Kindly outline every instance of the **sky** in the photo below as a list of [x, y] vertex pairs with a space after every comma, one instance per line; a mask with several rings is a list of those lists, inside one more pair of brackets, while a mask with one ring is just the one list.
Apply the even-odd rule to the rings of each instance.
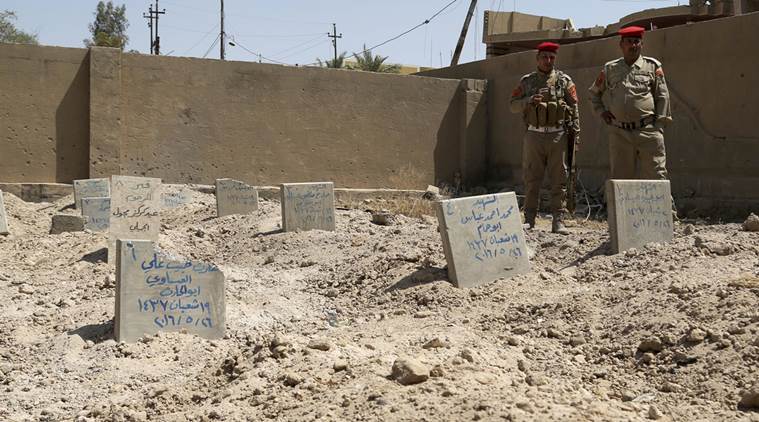
[[[290, 64], [312, 64], [317, 58], [330, 59], [333, 55], [333, 45], [327, 33], [332, 31], [332, 23], [337, 24], [338, 51], [351, 54], [384, 42], [422, 23], [453, 1], [451, 5], [428, 23], [407, 34], [374, 50], [378, 55], [389, 56], [388, 62], [422, 66], [441, 67], [449, 64], [471, 0], [224, 0], [226, 34], [235, 45], [226, 45], [226, 60], [257, 61]], [[485, 45], [481, 42], [484, 10], [510, 11], [572, 19], [576, 28], [613, 23], [628, 14], [645, 9], [688, 4], [686, 0], [481, 0], [471, 24], [460, 62], [466, 62], [485, 59]], [[162, 55], [219, 58], [220, 0], [158, 0], [159, 8], [166, 11], [159, 19]], [[18, 17], [15, 25], [21, 30], [38, 34], [40, 44], [82, 48], [84, 39], [89, 38], [88, 24], [93, 21], [98, 0], [3, 0], [0, 9], [15, 11]], [[114, 0], [115, 5], [126, 5], [129, 42], [126, 49], [150, 53], [150, 30], [143, 15], [156, 0]]]

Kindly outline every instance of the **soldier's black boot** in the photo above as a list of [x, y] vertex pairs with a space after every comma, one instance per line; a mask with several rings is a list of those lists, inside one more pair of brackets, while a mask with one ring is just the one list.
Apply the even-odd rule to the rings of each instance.
[[526, 209], [525, 212], [524, 218], [525, 217], [524, 223], [528, 225], [529, 229], [533, 229], [535, 226], [537, 211], [535, 210], [530, 210]]
[[554, 212], [553, 215], [552, 228], [552, 232], [555, 233], [565, 235], [569, 235], [570, 233], [563, 223], [563, 213], [558, 213]]

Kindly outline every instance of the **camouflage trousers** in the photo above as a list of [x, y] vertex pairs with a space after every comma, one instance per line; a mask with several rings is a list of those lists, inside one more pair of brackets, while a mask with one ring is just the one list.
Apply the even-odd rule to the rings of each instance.
[[667, 180], [666, 159], [663, 131], [653, 127], [630, 131], [615, 127], [609, 127], [610, 177], [612, 179], [628, 179]]
[[524, 138], [522, 156], [522, 167], [525, 190], [525, 202], [524, 209], [528, 211], [538, 211], [540, 190], [544, 176], [547, 169], [551, 196], [550, 206], [553, 213], [566, 213], [566, 189], [568, 172], [567, 157], [567, 137], [566, 132], [548, 133], [541, 133], [528, 130]]

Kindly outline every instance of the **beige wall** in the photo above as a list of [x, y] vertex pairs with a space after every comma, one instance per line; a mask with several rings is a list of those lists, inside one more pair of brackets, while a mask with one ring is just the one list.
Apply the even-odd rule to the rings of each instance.
[[168, 183], [212, 183], [215, 178], [230, 177], [261, 185], [306, 181], [333, 180], [337, 186], [359, 188], [394, 187], [423, 189], [427, 184], [452, 183], [457, 172], [474, 183], [482, 183], [484, 171], [480, 157], [474, 165], [470, 156], [483, 156], [488, 118], [484, 111], [484, 85], [444, 79], [315, 68], [298, 68], [264, 64], [126, 54], [106, 48], [74, 49], [0, 44], [0, 106], [5, 114], [0, 128], [2, 159], [0, 182], [70, 182], [75, 178], [108, 176], [118, 174], [159, 177]]
[[69, 182], [73, 179], [87, 176], [88, 148], [89, 69], [86, 50], [52, 47], [34, 47], [11, 44], [0, 44], [0, 182]]
[[[759, 13], [654, 31], [645, 35], [644, 54], [661, 59], [672, 95], [674, 122], [665, 132], [668, 155], [668, 166], [676, 198], [683, 207], [705, 209], [713, 207], [752, 207], [756, 210], [759, 203], [759, 128], [756, 117], [759, 106], [759, 73], [755, 69], [759, 59], [759, 50], [754, 47], [759, 41]], [[526, 52], [429, 72], [422, 74], [442, 77], [487, 79], [490, 122], [487, 155], [488, 181], [496, 186], [521, 186], [521, 145], [524, 128], [519, 116], [509, 113], [508, 101], [510, 94], [522, 75], [535, 68], [535, 52]], [[560, 52], [558, 67], [572, 75], [581, 96], [582, 146], [578, 161], [582, 180], [590, 189], [599, 190], [608, 174], [608, 146], [605, 127], [591, 111], [586, 89], [594, 82], [602, 64], [619, 56], [618, 39], [613, 38], [563, 46]]]

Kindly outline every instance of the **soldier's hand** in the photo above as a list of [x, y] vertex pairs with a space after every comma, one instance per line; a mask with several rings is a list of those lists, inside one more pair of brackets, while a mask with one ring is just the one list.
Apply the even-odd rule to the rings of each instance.
[[608, 124], [612, 124], [612, 121], [615, 120], [615, 116], [609, 111], [604, 111], [601, 115], [602, 119]]
[[531, 101], [533, 104], [537, 104], [543, 101], [543, 95], [539, 94], [538, 94], [531, 96]]

